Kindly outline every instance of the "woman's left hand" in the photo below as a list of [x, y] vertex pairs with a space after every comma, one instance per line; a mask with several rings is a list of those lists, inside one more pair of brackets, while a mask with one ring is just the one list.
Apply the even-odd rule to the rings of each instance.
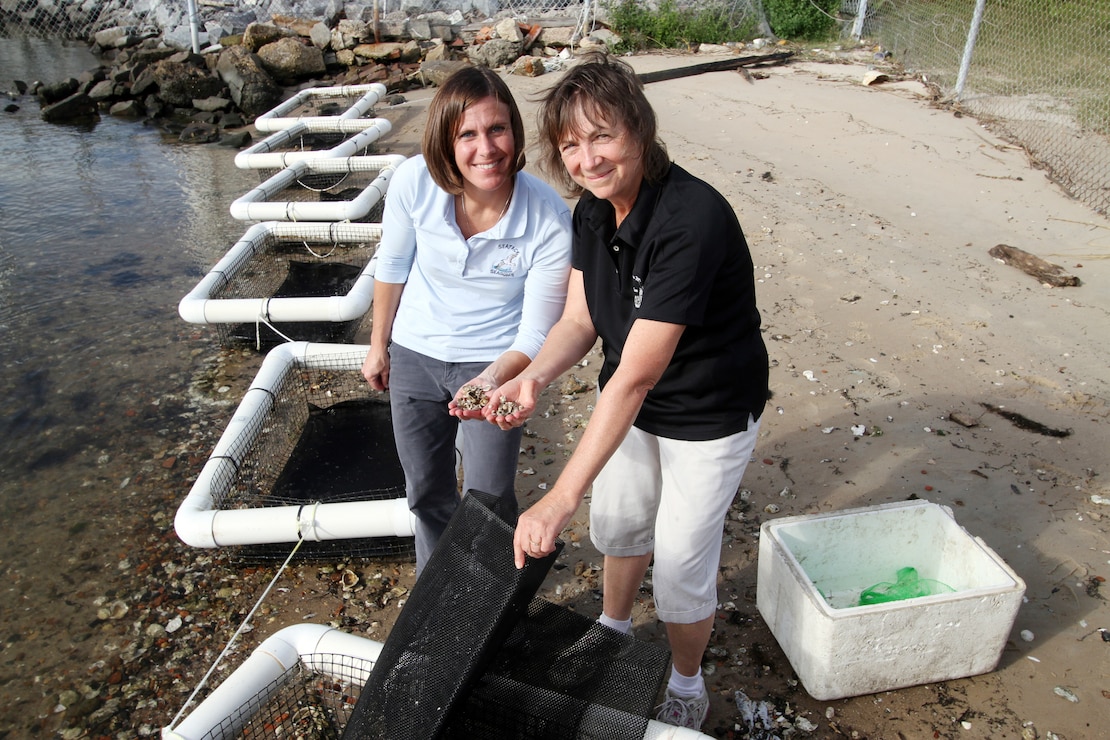
[[461, 419], [484, 419], [483, 410], [489, 399], [489, 394], [497, 385], [496, 380], [486, 375], [481, 375], [470, 380], [457, 390], [453, 400], [448, 403], [448, 413]]
[[563, 493], [556, 484], [555, 488], [519, 516], [514, 535], [514, 561], [517, 568], [523, 568], [527, 557], [540, 558], [555, 551], [555, 542], [576, 511], [581, 500]]

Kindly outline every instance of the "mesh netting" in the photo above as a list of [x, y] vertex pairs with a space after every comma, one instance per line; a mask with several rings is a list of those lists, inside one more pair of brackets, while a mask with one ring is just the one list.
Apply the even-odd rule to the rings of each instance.
[[273, 109], [273, 117], [294, 119], [320, 117], [365, 117], [373, 112], [373, 106], [380, 96], [375, 93], [376, 87], [372, 85], [340, 86], [319, 87], [302, 91]]
[[[229, 465], [213, 484], [213, 490], [223, 492], [215, 502], [216, 509], [247, 509], [271, 506], [405, 498], [404, 477], [396, 451], [388, 400], [369, 386], [347, 358], [337, 358], [333, 366], [324, 358], [315, 358], [313, 367], [295, 367], [283, 376], [271, 390], [274, 401], [267, 412], [256, 415], [230, 448], [228, 457], [241, 461], [237, 468]], [[297, 554], [304, 557], [345, 556], [411, 556], [414, 548], [412, 537], [382, 537], [317, 542], [305, 540]], [[232, 548], [232, 556], [240, 559], [285, 557], [290, 549], [288, 544], [246, 545]]]
[[410, 738], [527, 739], [642, 738], [648, 725], [646, 715], [661, 684], [669, 658], [667, 652], [543, 602], [529, 604], [558, 553], [529, 561], [518, 571], [512, 558], [513, 525], [491, 509], [488, 497], [471, 491], [454, 515], [423, 570], [361, 694], [343, 737], [352, 740]]
[[[296, 127], [276, 132], [249, 149], [250, 153], [283, 154], [297, 154], [329, 156], [329, 151], [354, 138], [349, 134], [338, 131], [315, 131], [307, 130], [303, 127]], [[281, 170], [283, 166], [256, 167], [260, 181], [264, 182]], [[368, 142], [365, 146], [352, 152], [350, 156], [373, 154], [378, 149], [373, 142]]]
[[[347, 656], [313, 654], [310, 665], [304, 660], [299, 661], [230, 716], [203, 736], [203, 740], [225, 740], [229, 738], [297, 738], [301, 740], [328, 740], [338, 738], [347, 721], [360, 693], [364, 677], [373, 667], [372, 662]], [[231, 732], [234, 727], [243, 727], [239, 733]]]
[[[295, 234], [268, 231], [254, 239], [248, 250], [244, 250], [238, 260], [221, 273], [219, 285], [209, 294], [211, 299], [331, 297], [347, 295], [373, 255], [376, 245], [342, 224], [302, 224]], [[261, 349], [268, 349], [288, 339], [300, 341], [350, 343], [360, 328], [363, 316], [343, 322], [314, 321], [218, 323], [220, 341], [226, 345], [245, 344]]]
[[[365, 167], [356, 165], [358, 157], [345, 160], [353, 166], [339, 168], [338, 160], [312, 160], [278, 172], [257, 187], [258, 202], [277, 204], [282, 204], [282, 210], [296, 212], [296, 207], [289, 204], [308, 203], [324, 203], [347, 204], [360, 197], [369, 188], [378, 182], [382, 167]], [[384, 208], [384, 201], [380, 198], [366, 214], [350, 220], [364, 222], [380, 222]], [[326, 220], [344, 220], [338, 217]], [[315, 220], [292, 218], [288, 220]]]
[[641, 740], [645, 735], [649, 717], [669, 663], [669, 653], [664, 649], [600, 625], [596, 621], [537, 598], [471, 692], [466, 703], [444, 732], [443, 738], [485, 740]]

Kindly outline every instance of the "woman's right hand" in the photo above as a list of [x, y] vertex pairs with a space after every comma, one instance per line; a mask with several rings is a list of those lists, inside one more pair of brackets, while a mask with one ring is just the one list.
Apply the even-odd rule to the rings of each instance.
[[362, 374], [372, 388], [378, 391], [385, 391], [389, 389], [390, 360], [387, 349], [379, 349], [372, 344], [361, 368]]

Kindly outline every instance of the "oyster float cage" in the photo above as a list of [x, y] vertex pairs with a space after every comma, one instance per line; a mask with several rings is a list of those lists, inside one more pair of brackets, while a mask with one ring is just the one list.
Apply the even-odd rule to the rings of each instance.
[[403, 155], [386, 154], [380, 155], [303, 160], [281, 170], [257, 187], [233, 201], [230, 208], [231, 215], [236, 219], [250, 221], [282, 220], [289, 221], [380, 221], [381, 205], [396, 167], [407, 158]]
[[309, 88], [301, 91], [255, 119], [254, 124], [257, 130], [267, 132], [279, 131], [301, 122], [330, 123], [334, 130], [353, 133], [372, 125], [374, 107], [387, 93], [387, 87], [379, 82], [361, 85], [331, 86]]
[[387, 395], [373, 390], [359, 372], [369, 345], [288, 342], [268, 352], [253, 381], [176, 514], [175, 531], [182, 542], [198, 548], [235, 547], [242, 558], [270, 559], [287, 556], [291, 545], [303, 539], [297, 555], [307, 557], [365, 557], [386, 555], [412, 557], [415, 520], [405, 501], [404, 476], [397, 458]]
[[239, 152], [233, 161], [239, 169], [256, 169], [262, 182], [271, 177], [279, 170], [301, 161], [318, 158], [338, 158], [371, 154], [370, 150], [377, 141], [388, 134], [392, 128], [391, 122], [384, 118], [371, 119], [370, 125], [352, 134], [338, 130], [329, 120], [305, 120], [271, 134], [266, 138]]
[[459, 739], [478, 740], [702, 740], [709, 737], [697, 731], [670, 726], [647, 718], [670, 661], [668, 650], [610, 629], [582, 615], [534, 596], [559, 552], [515, 568], [511, 546], [513, 525], [493, 510], [495, 498], [472, 491], [463, 500], [416, 583], [384, 644], [321, 626], [304, 624], [285, 628], [263, 642], [250, 657], [182, 721], [162, 730], [163, 739], [282, 737], [409, 740]]
[[321, 342], [342, 342], [352, 340], [371, 304], [373, 295], [375, 251], [382, 234], [380, 223], [311, 222], [297, 223], [268, 221], [253, 225], [178, 304], [180, 317], [193, 324], [216, 324], [224, 345], [249, 344], [259, 349], [270, 348], [288, 339]]

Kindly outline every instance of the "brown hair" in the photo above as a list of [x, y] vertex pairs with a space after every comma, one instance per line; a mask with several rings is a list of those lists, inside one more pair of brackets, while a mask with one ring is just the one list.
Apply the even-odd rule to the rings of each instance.
[[643, 85], [629, 65], [602, 52], [594, 51], [583, 55], [581, 62], [569, 70], [556, 85], [546, 92], [540, 101], [538, 124], [541, 152], [541, 166], [551, 178], [562, 185], [570, 196], [580, 195], [584, 189], [573, 181], [562, 162], [560, 143], [567, 134], [573, 132], [575, 116], [580, 109], [589, 119], [602, 119], [611, 124], [622, 125], [641, 149], [645, 180], [654, 183], [661, 181], [671, 164], [665, 145], [658, 139], [655, 113], [643, 90]]
[[514, 139], [514, 176], [526, 164], [524, 128], [520, 112], [506, 83], [488, 67], [470, 66], [461, 69], [450, 76], [436, 93], [429, 107], [428, 118], [423, 137], [422, 149], [430, 174], [438, 186], [453, 195], [463, 192], [464, 180], [454, 158], [454, 142], [461, 126], [465, 111], [471, 106], [489, 97], [506, 104], [510, 113], [510, 124]]

